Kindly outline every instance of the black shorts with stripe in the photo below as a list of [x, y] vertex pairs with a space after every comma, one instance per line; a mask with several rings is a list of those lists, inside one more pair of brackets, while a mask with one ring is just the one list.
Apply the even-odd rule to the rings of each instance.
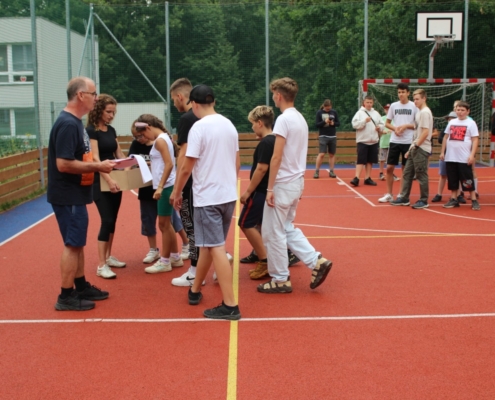
[[252, 228], [262, 224], [263, 213], [266, 197], [266, 193], [260, 192], [254, 192], [248, 199], [241, 212], [238, 222], [238, 227], [247, 229]]

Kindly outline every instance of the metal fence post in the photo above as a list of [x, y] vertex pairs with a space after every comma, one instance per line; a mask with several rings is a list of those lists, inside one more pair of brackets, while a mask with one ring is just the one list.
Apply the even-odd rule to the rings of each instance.
[[70, 12], [70, 0], [66, 0], [66, 24], [67, 46], [67, 57], [68, 77], [69, 82], [72, 78], [72, 69], [71, 48], [71, 43]]
[[169, 3], [167, 0], [165, 3], [165, 36], [166, 44], [165, 42], [166, 48], [166, 71], [167, 93], [167, 101], [166, 122], [166, 126], [169, 131], [172, 132], [171, 120], [170, 97], [170, 54], [169, 31]]
[[368, 24], [368, 0], [364, 0], [364, 75], [363, 79], [367, 79], [368, 77]]
[[265, 73], [266, 87], [265, 91], [266, 95], [266, 105], [269, 105], [269, 96], [270, 92], [269, 87], [270, 78], [269, 71], [269, 0], [265, 0]]

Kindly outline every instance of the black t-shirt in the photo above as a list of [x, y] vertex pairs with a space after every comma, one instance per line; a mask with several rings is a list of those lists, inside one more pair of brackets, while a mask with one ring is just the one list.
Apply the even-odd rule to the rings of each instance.
[[[116, 138], [117, 138], [116, 130], [111, 126], [107, 124], [107, 131], [95, 130], [94, 126], [88, 125], [86, 129], [90, 139], [96, 140], [98, 143], [98, 149], [99, 157], [100, 161], [111, 160], [115, 159], [115, 153], [118, 147]], [[100, 178], [99, 173], [95, 173], [94, 185], [99, 191], [100, 185]]]
[[[193, 113], [192, 109], [191, 109], [185, 113], [180, 117], [177, 128], [177, 143], [179, 146], [183, 144], [188, 142], [188, 138], [189, 132], [195, 122], [199, 120]], [[192, 187], [192, 173], [185, 186], [189, 188]]]
[[50, 133], [48, 151], [48, 171], [47, 202], [59, 205], [77, 205], [90, 204], [92, 201], [92, 186], [94, 173], [77, 174], [63, 173], [58, 170], [56, 163], [56, 158], [92, 162], [92, 156], [89, 138], [80, 119], [68, 112], [62, 111], [53, 126]]
[[[319, 131], [319, 136], [327, 136], [332, 137], [336, 136], [336, 127], [340, 127], [340, 121], [337, 113], [335, 110], [331, 109], [328, 111], [321, 109], [316, 113], [316, 125]], [[335, 125], [327, 125], [325, 121], [326, 118], [333, 119]]]
[[[151, 160], [149, 155], [150, 151], [153, 146], [151, 144], [150, 146], [141, 143], [134, 139], [129, 149], [128, 155], [139, 155], [143, 157], [147, 162]], [[148, 187], [139, 188], [138, 195], [138, 200], [154, 200], [153, 198], [154, 190], [152, 186], [146, 186]]]
[[[270, 134], [261, 139], [255, 150], [253, 157], [253, 163], [250, 175], [251, 179], [257, 167], [258, 163], [268, 164], [269, 165], [274, 152], [275, 136], [276, 135]], [[254, 192], [259, 192], [266, 193], [268, 185], [269, 175], [269, 168], [268, 170], [256, 188]]]

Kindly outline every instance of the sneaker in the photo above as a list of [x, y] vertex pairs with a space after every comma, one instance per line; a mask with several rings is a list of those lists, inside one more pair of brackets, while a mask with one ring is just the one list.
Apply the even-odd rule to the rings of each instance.
[[86, 287], [83, 291], [79, 292], [80, 291], [75, 291], [75, 294], [81, 299], [93, 301], [103, 300], [108, 298], [109, 296], [109, 292], [101, 290], [101, 289], [93, 285], [92, 285], [88, 282], [86, 282]]
[[150, 250], [147, 254], [143, 260], [143, 263], [149, 264], [154, 262], [155, 261], [160, 258], [160, 256], [159, 249], [157, 248], [155, 249], [150, 249]]
[[398, 196], [395, 200], [391, 201], [390, 204], [396, 206], [406, 206], [410, 205], [410, 201], [404, 198]]
[[351, 180], [350, 184], [356, 187], [359, 186], [359, 179], [356, 177], [355, 176], [353, 180]]
[[290, 279], [288, 277], [288, 280], [284, 282], [279, 282], [269, 281], [265, 283], [261, 284], [257, 286], [257, 291], [261, 293], [276, 294], [292, 293], [292, 287]]
[[238, 306], [232, 307], [227, 308], [223, 302], [218, 306], [204, 311], [203, 314], [206, 318], [216, 319], [233, 320], [237, 320], [241, 319], [240, 311]]
[[173, 268], [182, 267], [184, 264], [183, 260], [180, 255], [178, 259], [176, 259], [170, 258], [170, 263], [172, 267]]
[[77, 297], [73, 291], [73, 294], [66, 298], [62, 299], [59, 294], [57, 301], [55, 305], [55, 309], [59, 311], [84, 311], [93, 309], [95, 306], [95, 302], [91, 301]]
[[443, 208], [449, 208], [460, 207], [459, 202], [455, 199], [451, 198], [447, 203], [443, 205]]
[[383, 203], [390, 202], [394, 200], [392, 195], [388, 194], [386, 194], [381, 198], [379, 198], [378, 202]]
[[[182, 287], [189, 287], [193, 285], [195, 278], [195, 276], [191, 275], [188, 270], [187, 272], [180, 276], [181, 277], [173, 278], [171, 282], [173, 284], [171, 285]], [[205, 281], [203, 281], [202, 283], [203, 287], [205, 285]]]
[[330, 170], [329, 173], [329, 177], [334, 178], [336, 178], [336, 175], [333, 170]]
[[457, 198], [458, 203], [461, 204], [466, 204], [466, 200], [463, 194], [460, 194]]
[[429, 207], [428, 203], [425, 202], [421, 200], [419, 200], [411, 207], [414, 209], [422, 209], [427, 208]]
[[159, 259], [156, 263], [151, 266], [144, 269], [146, 273], [152, 274], [164, 272], [168, 272], [172, 270], [172, 267], [170, 263], [164, 263], [160, 260]]
[[103, 278], [108, 279], [114, 279], [116, 278], [116, 274], [113, 272], [107, 264], [105, 264], [101, 267], [97, 267], [97, 271], [96, 275]]
[[254, 263], [258, 261], [260, 261], [259, 260], [258, 256], [254, 253], [254, 249], [249, 255], [241, 259], [240, 258], [240, 263]]
[[226, 254], [230, 265], [232, 268], [233, 264], [233, 256], [229, 253], [227, 252]]
[[190, 255], [189, 244], [182, 246], [182, 250], [180, 255], [182, 260], [186, 260], [190, 258]]
[[251, 280], [258, 280], [263, 278], [267, 276], [268, 274], [267, 266], [267, 262], [265, 261], [258, 261], [257, 266], [255, 269], [250, 271], [249, 275]]
[[188, 292], [188, 299], [189, 305], [198, 305], [200, 302], [203, 296], [201, 292], [196, 292], [198, 293], [192, 292], [191, 287]]
[[393, 178], [394, 182], [399, 181], [400, 181], [400, 178], [394, 175], [393, 174]]
[[472, 210], [478, 211], [481, 210], [479, 202], [476, 200], [472, 200]]
[[310, 286], [311, 289], [314, 289], [321, 285], [325, 280], [332, 267], [332, 262], [322, 257], [321, 253], [318, 258], [317, 264], [313, 270], [312, 275]]
[[431, 201], [434, 202], [440, 202], [442, 200], [442, 196], [440, 194], [436, 194]]
[[319, 170], [316, 170], [313, 176], [314, 179], [318, 179], [319, 177]]
[[381, 172], [380, 172], [379, 176], [379, 180], [384, 181], [386, 179], [384, 174]]
[[288, 266], [290, 267], [298, 263], [301, 260], [293, 253], [288, 248], [288, 254], [289, 264]]
[[123, 268], [127, 265], [125, 264], [127, 263], [119, 261], [118, 259], [113, 256], [111, 256], [106, 260], [106, 264], [110, 267], [121, 268]]
[[364, 185], [378, 186], [376, 185], [378, 184], [371, 179], [371, 178], [368, 178], [364, 180]]

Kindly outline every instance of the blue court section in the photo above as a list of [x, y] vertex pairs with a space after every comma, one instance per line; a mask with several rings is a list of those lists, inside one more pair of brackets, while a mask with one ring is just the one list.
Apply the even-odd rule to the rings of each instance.
[[10, 210], [0, 214], [0, 243], [1, 243], [23, 230], [42, 219], [53, 212], [51, 205], [47, 202], [46, 193], [40, 197], [22, 204]]

